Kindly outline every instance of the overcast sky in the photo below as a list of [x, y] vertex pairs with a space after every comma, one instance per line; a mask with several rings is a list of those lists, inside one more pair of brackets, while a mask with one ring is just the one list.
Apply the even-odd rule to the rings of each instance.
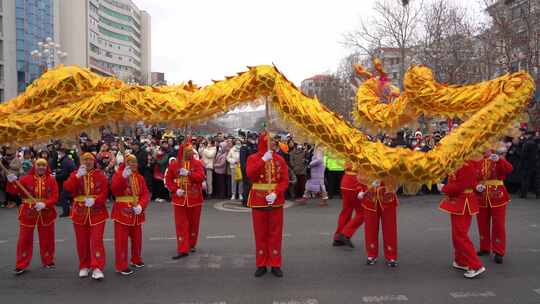
[[[374, 0], [274, 0], [270, 1], [254, 0], [133, 0], [140, 9], [148, 11], [152, 19], [152, 71], [165, 72], [168, 83], [178, 83], [183, 81], [192, 80], [201, 85], [206, 85], [213, 79], [219, 79], [243, 70], [249, 65], [274, 64], [291, 80], [298, 84], [304, 79], [317, 74], [335, 70], [339, 60], [351, 52], [340, 44], [343, 33], [352, 30], [359, 25], [360, 18], [369, 16]], [[448, 0], [470, 4], [479, 0]]]

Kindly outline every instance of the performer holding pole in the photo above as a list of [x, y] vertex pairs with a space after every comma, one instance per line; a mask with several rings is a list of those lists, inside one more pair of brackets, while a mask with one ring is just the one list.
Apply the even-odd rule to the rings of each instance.
[[[346, 245], [352, 248], [355, 248], [350, 239], [361, 225], [364, 223], [364, 211], [362, 205], [362, 201], [368, 188], [364, 184], [360, 182], [360, 178], [359, 173], [352, 163], [346, 161], [345, 166], [345, 173], [341, 181], [342, 205], [342, 209], [338, 218], [338, 225], [334, 237], [333, 246], [341, 246]], [[353, 210], [355, 214], [353, 218]]]
[[18, 275], [22, 274], [27, 268], [31, 261], [33, 250], [33, 240], [34, 228], [37, 227], [39, 239], [40, 252], [42, 264], [45, 268], [51, 269], [55, 268], [54, 260], [55, 254], [55, 221], [57, 216], [55, 205], [58, 200], [58, 187], [55, 179], [51, 174], [47, 160], [40, 158], [35, 161], [34, 165], [27, 175], [23, 176], [19, 181], [16, 175], [8, 174], [7, 170], [0, 161], [0, 165], [7, 175], [8, 182], [6, 191], [12, 194], [21, 196], [23, 202], [19, 208], [19, 235], [17, 245], [17, 253], [16, 266], [14, 273]]
[[[478, 201], [477, 197], [474, 191], [478, 184], [478, 180], [479, 176], [477, 164], [473, 161], [468, 161], [459, 169], [453, 174], [449, 175], [447, 185], [438, 184], [438, 188], [445, 194], [445, 198], [441, 202], [439, 208], [443, 211], [450, 213], [452, 229], [452, 240], [454, 248], [454, 260], [452, 266], [457, 269], [465, 271], [464, 277], [471, 279], [483, 274], [486, 270], [476, 253], [473, 244], [468, 235], [473, 215], [477, 214], [479, 210]], [[481, 190], [482, 186], [477, 189]]]
[[507, 175], [511, 173], [512, 169], [512, 165], [505, 159], [503, 155], [499, 155], [492, 150], [486, 151], [484, 159], [480, 161], [480, 177], [481, 181], [479, 185], [478, 190], [486, 189], [480, 195], [479, 200], [480, 206], [477, 218], [478, 228], [480, 236], [480, 249], [477, 255], [489, 255], [492, 251], [494, 254], [494, 261], [499, 264], [502, 264], [506, 249], [506, 208], [510, 200], [507, 190], [503, 182]]
[[205, 179], [205, 170], [201, 162], [194, 158], [194, 152], [191, 140], [191, 136], [188, 136], [186, 142], [180, 146], [177, 159], [170, 163], [165, 176], [165, 183], [171, 194], [174, 211], [176, 233], [177, 253], [172, 259], [179, 259], [188, 256], [190, 251], [195, 253], [198, 238], [201, 213], [203, 201], [202, 188], [202, 184]]
[[125, 155], [125, 163], [121, 164], [112, 179], [111, 191], [115, 197], [115, 201], [113, 205], [112, 218], [115, 223], [114, 231], [115, 239], [115, 265], [116, 271], [123, 275], [130, 275], [134, 272], [128, 267], [128, 238], [131, 238], [131, 265], [136, 268], [141, 268], [145, 266], [141, 258], [142, 248], [142, 225], [145, 220], [145, 211], [150, 201], [150, 195], [144, 178], [138, 171], [138, 165], [137, 158], [131, 154]]
[[[282, 259], [281, 250], [283, 231], [283, 207], [285, 200], [284, 194], [288, 187], [288, 170], [285, 160], [275, 152], [279, 147], [277, 142], [271, 141], [268, 129], [259, 136], [258, 152], [249, 156], [247, 160], [247, 175], [252, 184], [248, 199], [248, 205], [252, 210], [252, 215], [256, 249], [256, 263], [257, 269], [255, 273], [255, 277], [260, 277], [267, 273], [267, 267], [271, 267], [271, 272], [277, 277], [282, 277], [283, 273], [281, 267]], [[266, 101], [267, 113], [267, 120], [269, 123], [268, 100]]]
[[384, 254], [386, 261], [388, 267], [398, 267], [397, 256], [397, 215], [398, 199], [393, 188], [384, 184], [385, 183], [378, 180], [374, 180], [366, 192], [359, 192], [358, 198], [363, 199], [362, 204], [364, 208], [365, 231], [365, 247], [367, 254], [367, 265], [374, 265], [377, 260], [379, 248], [379, 222], [381, 223], [384, 243]]
[[103, 241], [103, 237], [106, 221], [109, 216], [106, 206], [106, 202], [108, 197], [108, 183], [107, 178], [103, 172], [97, 166], [96, 158], [92, 153], [86, 152], [81, 157], [81, 165], [76, 172], [72, 173], [64, 184], [64, 189], [71, 193], [74, 198], [74, 203], [71, 209], [71, 216], [73, 223], [77, 245], [77, 251], [79, 258], [79, 278], [88, 277], [92, 270], [92, 278], [96, 280], [102, 280], [104, 277], [103, 271], [105, 266], [106, 256]]

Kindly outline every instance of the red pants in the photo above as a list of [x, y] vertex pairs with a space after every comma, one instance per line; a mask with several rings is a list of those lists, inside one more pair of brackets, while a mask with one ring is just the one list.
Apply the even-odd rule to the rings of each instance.
[[473, 244], [469, 238], [468, 234], [472, 219], [472, 216], [467, 214], [463, 215], [459, 215], [451, 214], [452, 236], [452, 240], [454, 248], [454, 256], [455, 262], [461, 266], [465, 266], [475, 270], [482, 268], [482, 263], [478, 257]]
[[[342, 234], [349, 238], [352, 237], [358, 228], [363, 224], [364, 220], [364, 215], [363, 208], [360, 201], [357, 197], [357, 191], [346, 190], [342, 189], [342, 209], [339, 215], [338, 220], [338, 225], [336, 231], [334, 235], [334, 240], [338, 239], [339, 234]], [[355, 214], [354, 219], [352, 216], [354, 210]]]
[[175, 224], [177, 241], [177, 253], [188, 253], [190, 249], [196, 247], [198, 238], [200, 221], [202, 206], [192, 207], [180, 206], [174, 205]]
[[131, 262], [135, 264], [142, 262], [141, 256], [142, 248], [142, 226], [140, 225], [130, 226], [115, 222], [114, 230], [115, 240], [115, 266], [117, 271], [121, 271], [128, 268], [128, 237], [131, 238]]
[[490, 252], [492, 251], [496, 254], [503, 256], [505, 255], [506, 243], [506, 230], [505, 226], [506, 216], [506, 206], [493, 208], [489, 207], [480, 209], [477, 220], [480, 238], [480, 250]]
[[[19, 235], [17, 244], [16, 263], [16, 269], [26, 269], [29, 265], [32, 259], [33, 247], [34, 227], [29, 227], [21, 225], [19, 227]], [[54, 223], [47, 226], [44, 226], [38, 223], [37, 226], [40, 250], [41, 261], [43, 266], [49, 265], [54, 263], [55, 251], [55, 228]]]
[[106, 254], [103, 241], [103, 237], [105, 226], [105, 222], [93, 226], [88, 223], [84, 225], [73, 224], [75, 232], [77, 251], [79, 258], [79, 269], [87, 268], [103, 270], [105, 266]]
[[259, 210], [254, 208], [252, 211], [252, 215], [256, 249], [256, 267], [264, 267], [268, 266], [273, 267], [281, 267], [282, 258], [281, 253], [281, 249], [283, 229], [283, 208], [274, 208], [270, 210]]
[[365, 225], [364, 229], [365, 235], [365, 246], [368, 258], [374, 258], [378, 257], [379, 247], [378, 243], [379, 239], [379, 223], [381, 221], [384, 245], [384, 255], [387, 260], [397, 260], [397, 213], [396, 207], [385, 207], [384, 210], [378, 204], [377, 213], [364, 208], [364, 213]]

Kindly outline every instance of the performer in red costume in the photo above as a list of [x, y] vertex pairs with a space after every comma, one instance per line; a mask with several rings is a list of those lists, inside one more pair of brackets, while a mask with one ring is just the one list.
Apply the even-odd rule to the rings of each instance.
[[[18, 275], [22, 274], [31, 262], [33, 250], [33, 242], [34, 228], [37, 227], [39, 239], [40, 252], [42, 264], [45, 268], [54, 269], [55, 245], [55, 221], [57, 216], [55, 205], [58, 199], [58, 187], [55, 179], [52, 175], [48, 165], [47, 160], [40, 158], [35, 161], [34, 165], [27, 175], [21, 177], [20, 182], [17, 184], [17, 176], [13, 174], [8, 174], [7, 192], [21, 197], [22, 203], [19, 208], [19, 235], [17, 244], [16, 263], [14, 273]], [[21, 189], [22, 186], [25, 190]]]
[[[334, 237], [333, 246], [341, 246], [346, 245], [354, 249], [354, 246], [350, 239], [361, 225], [364, 223], [364, 211], [362, 205], [363, 193], [367, 192], [367, 187], [359, 181], [359, 171], [349, 162], [345, 162], [345, 173], [341, 181], [342, 209], [338, 218], [338, 225]], [[355, 214], [353, 218], [353, 210]]]
[[509, 195], [503, 181], [512, 170], [512, 166], [504, 157], [497, 154], [493, 150], [488, 150], [485, 154], [484, 159], [480, 161], [480, 182], [478, 190], [485, 190], [480, 195], [479, 200], [480, 206], [477, 220], [480, 237], [480, 249], [477, 255], [489, 255], [492, 251], [494, 254], [494, 261], [499, 264], [502, 264], [506, 248], [506, 229], [505, 225], [506, 219], [506, 207], [510, 200]]
[[282, 277], [283, 273], [281, 269], [282, 256], [281, 251], [283, 228], [283, 207], [285, 200], [284, 194], [288, 186], [288, 169], [285, 161], [276, 151], [279, 149], [278, 142], [272, 141], [269, 150], [268, 134], [264, 133], [259, 136], [258, 152], [249, 156], [247, 160], [247, 166], [246, 171], [248, 177], [253, 184], [249, 194], [248, 205], [252, 210], [252, 215], [256, 248], [256, 263], [257, 269], [254, 276], [259, 277], [263, 275], [267, 272], [267, 267], [271, 267], [271, 272], [277, 277]]
[[375, 265], [379, 250], [378, 242], [379, 240], [379, 223], [381, 221], [384, 245], [384, 253], [387, 266], [392, 267], [397, 267], [397, 212], [398, 200], [394, 191], [378, 180], [375, 180], [367, 190], [367, 192], [359, 192], [358, 197], [363, 200], [365, 227], [364, 226], [365, 236], [365, 246], [367, 254], [367, 265]]
[[115, 201], [113, 205], [112, 218], [115, 223], [114, 231], [115, 239], [115, 263], [116, 271], [124, 275], [130, 275], [134, 272], [128, 265], [128, 238], [131, 238], [131, 265], [136, 268], [141, 268], [145, 266], [141, 258], [142, 244], [142, 225], [145, 220], [145, 210], [150, 202], [150, 197], [144, 177], [138, 171], [138, 167], [137, 158], [133, 155], [126, 155], [126, 164], [121, 164], [113, 176], [111, 188], [112, 193], [115, 197]]
[[186, 142], [179, 148], [178, 154], [178, 158], [170, 163], [165, 176], [166, 185], [171, 194], [174, 211], [177, 246], [177, 254], [171, 258], [178, 259], [188, 256], [190, 250], [194, 253], [198, 238], [200, 218], [203, 201], [202, 188], [202, 184], [205, 179], [205, 170], [201, 162], [193, 157], [194, 155], [191, 138], [188, 138]]
[[472, 161], [468, 161], [459, 169], [448, 177], [448, 182], [446, 185], [438, 184], [439, 189], [445, 194], [445, 198], [440, 202], [440, 209], [451, 214], [452, 240], [454, 248], [454, 258], [453, 267], [467, 272], [463, 275], [467, 278], [474, 278], [485, 272], [486, 270], [476, 253], [473, 244], [468, 235], [473, 215], [477, 214], [479, 209], [477, 196], [474, 191], [478, 184], [479, 175], [477, 162]]
[[108, 183], [107, 178], [103, 172], [96, 165], [96, 158], [92, 153], [86, 152], [81, 157], [81, 165], [76, 172], [71, 173], [71, 174], [64, 184], [64, 189], [71, 193], [74, 198], [71, 214], [77, 243], [77, 251], [79, 258], [79, 277], [84, 278], [92, 271], [92, 278], [96, 280], [100, 280], [104, 278], [103, 270], [105, 266], [106, 256], [103, 241], [103, 237], [106, 221], [109, 216], [106, 206], [106, 202], [108, 197]]

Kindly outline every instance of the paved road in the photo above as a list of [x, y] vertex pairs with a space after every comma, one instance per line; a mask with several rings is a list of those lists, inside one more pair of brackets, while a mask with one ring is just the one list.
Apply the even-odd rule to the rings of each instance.
[[[34, 255], [31, 271], [15, 278], [10, 272], [13, 268], [17, 233], [16, 210], [0, 209], [0, 303], [170, 303], [181, 304], [240, 303], [275, 304], [354, 303], [491, 303], [540, 303], [540, 200], [528, 200], [514, 199], [509, 210], [508, 227], [509, 249], [504, 265], [497, 265], [486, 259], [487, 274], [478, 280], [465, 280], [461, 273], [450, 268], [452, 257], [448, 216], [437, 210], [438, 195], [402, 198], [399, 213], [399, 245], [400, 267], [392, 270], [381, 263], [371, 267], [364, 266], [363, 229], [353, 238], [358, 249], [350, 250], [330, 246], [340, 203], [337, 199], [331, 201], [330, 207], [320, 208], [314, 204], [306, 206], [292, 206], [286, 210], [284, 249], [284, 278], [279, 279], [270, 275], [257, 279], [252, 276], [254, 269], [254, 249], [250, 213], [218, 210], [213, 206], [219, 201], [208, 201], [203, 213], [199, 251], [185, 260], [175, 261], [169, 259], [175, 252], [173, 221], [170, 204], [153, 204], [148, 213], [148, 222], [144, 228], [143, 258], [148, 266], [130, 277], [120, 277], [113, 270], [112, 225], [107, 224], [106, 241], [108, 260], [103, 283], [77, 277], [77, 262], [72, 227], [69, 219], [60, 219], [57, 223], [57, 269], [53, 271], [40, 269], [38, 256]], [[477, 241], [477, 228], [473, 225], [472, 234]]]

